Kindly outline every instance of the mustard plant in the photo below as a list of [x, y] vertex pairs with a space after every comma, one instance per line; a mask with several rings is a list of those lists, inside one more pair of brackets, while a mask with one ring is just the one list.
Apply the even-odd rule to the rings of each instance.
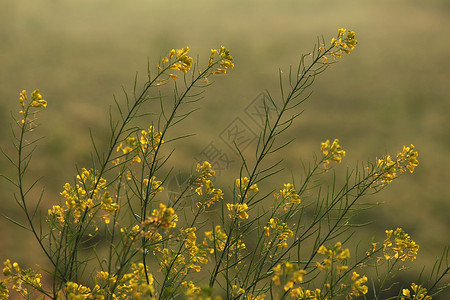
[[[50, 266], [40, 270], [24, 269], [16, 262], [4, 260], [3, 277], [0, 281], [0, 300], [12, 297], [52, 299], [351, 299], [371, 297], [375, 299], [430, 299], [449, 286], [445, 281], [449, 272], [447, 248], [432, 270], [429, 279], [422, 277], [408, 286], [393, 285], [395, 272], [400, 272], [408, 261], [415, 261], [420, 246], [401, 228], [386, 230], [386, 239], [363, 247], [363, 251], [349, 250], [352, 235], [360, 226], [353, 218], [365, 208], [363, 198], [381, 191], [399, 176], [413, 171], [419, 164], [414, 145], [406, 146], [395, 156], [385, 155], [380, 158], [358, 164], [339, 180], [333, 170], [347, 156], [338, 139], [323, 141], [317, 148], [319, 153], [303, 168], [300, 182], [287, 181], [281, 186], [272, 186], [281, 169], [280, 161], [270, 160], [274, 153], [284, 150], [290, 143], [280, 142], [279, 136], [285, 133], [300, 114], [299, 106], [309, 98], [311, 86], [318, 76], [357, 46], [355, 32], [341, 28], [330, 42], [319, 38], [312, 52], [302, 56], [296, 69], [291, 68], [287, 75], [279, 74], [280, 97], [269, 95], [265, 103], [265, 122], [257, 141], [254, 156], [248, 158], [236, 142], [235, 147], [241, 158], [239, 171], [227, 192], [217, 186], [215, 166], [207, 161], [194, 164], [190, 175], [181, 192], [166, 199], [161, 197], [172, 171], [165, 172], [163, 167], [171, 164], [171, 142], [190, 135], [173, 136], [171, 129], [196, 111], [191, 105], [201, 99], [204, 91], [216, 76], [225, 74], [234, 67], [233, 58], [225, 46], [211, 50], [210, 57], [204, 61], [191, 58], [189, 47], [171, 51], [161, 59], [140, 90], [135, 83], [133, 95], [125, 94], [123, 103], [116, 100], [114, 108], [110, 110], [110, 134], [106, 150], [102, 152], [92, 136], [93, 148], [92, 165], [78, 170], [73, 180], [63, 185], [59, 203], [50, 203], [44, 218], [39, 218], [37, 212], [46, 204], [43, 192], [35, 206], [29, 206], [37, 182], [26, 184], [27, 171], [37, 142], [38, 117], [48, 104], [37, 89], [29, 97], [24, 89], [19, 95], [20, 110], [13, 133], [16, 155], [5, 154], [16, 170], [16, 178], [5, 176], [17, 189], [15, 199], [26, 218], [26, 223], [7, 218], [34, 236]], [[275, 107], [275, 118], [269, 118], [269, 107]], [[172, 97], [165, 96], [163, 89], [169, 87], [172, 91]], [[142, 127], [142, 120], [151, 121]], [[325, 178], [332, 176], [331, 185]], [[41, 273], [48, 279], [43, 283]]]

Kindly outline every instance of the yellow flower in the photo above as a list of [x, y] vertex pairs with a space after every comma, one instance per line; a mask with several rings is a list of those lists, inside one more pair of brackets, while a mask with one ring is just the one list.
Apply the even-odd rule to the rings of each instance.
[[201, 288], [200, 287], [196, 287], [192, 281], [189, 281], [189, 283], [186, 281], [185, 281], [181, 283], [186, 289], [185, 295], [189, 297], [200, 294], [201, 290]]
[[342, 265], [338, 266], [340, 265], [336, 266], [336, 268], [339, 275], [342, 271], [346, 271], [348, 268], [348, 266]]
[[256, 183], [252, 185], [251, 185], [249, 189], [250, 191], [255, 192], [255, 193], [259, 191], [259, 190]]
[[343, 28], [339, 28], [341, 29], [338, 29], [338, 37], [340, 37], [344, 35], [346, 31], [347, 30]]
[[209, 59], [208, 66], [211, 66], [213, 64], [214, 58], [216, 53], [217, 53], [219, 52], [215, 49], [211, 49], [211, 54]]
[[227, 70], [223, 68], [218, 68], [211, 74], [216, 75], [221, 74], [225, 74]]
[[343, 157], [345, 157], [346, 153], [341, 147], [339, 144], [339, 140], [335, 139], [331, 145], [329, 140], [325, 140], [327, 141], [321, 143], [321, 151], [324, 157], [324, 163], [326, 167], [330, 162], [330, 160], [339, 163], [341, 162]]
[[204, 161], [203, 165], [197, 164], [197, 169], [196, 167], [197, 172], [201, 173], [200, 176], [201, 174], [200, 180], [205, 182], [206, 178], [211, 177], [215, 175], [215, 171], [213, 170], [211, 165], [208, 161]]
[[340, 261], [350, 257], [350, 253], [348, 248], [343, 250], [336, 256], [336, 258], [339, 262]]
[[169, 59], [170, 59], [174, 56], [175, 52], [175, 49], [172, 49], [169, 54]]
[[248, 209], [248, 205], [244, 203], [242, 204], [232, 204], [228, 203], [227, 206], [228, 210], [233, 213], [228, 215], [230, 216], [228, 217], [233, 218], [236, 216], [237, 216], [242, 219], [248, 219], [249, 216], [248, 215], [246, 211]]
[[403, 289], [402, 291], [402, 295], [405, 296], [410, 297], [410, 290], [408, 289]]
[[318, 250], [317, 252], [320, 254], [325, 255], [329, 254], [328, 253], [328, 252], [327, 248], [323, 245], [321, 245]]
[[153, 210], [152, 215], [149, 219], [150, 223], [154, 226], [158, 228], [159, 227], [161, 227], [165, 229], [168, 229], [176, 226], [176, 222], [178, 221], [178, 217], [175, 213], [174, 209], [171, 207], [167, 208], [164, 204], [160, 203], [159, 208], [159, 210], [155, 209]]
[[[357, 40], [355, 38], [356, 35], [354, 31], [348, 30], [343, 28], [339, 28], [341, 29], [338, 29], [338, 33], [336, 38], [332, 38], [331, 43], [336, 49], [332, 52], [331, 53], [332, 56], [337, 57], [341, 57], [343, 52], [344, 53], [349, 54], [351, 50], [355, 48], [357, 44]], [[347, 31], [347, 35], [345, 35], [346, 33]]]
[[38, 89], [32, 92], [32, 100], [31, 106], [36, 107], [47, 107], [47, 101], [46, 101], [42, 99], [42, 95], [40, 94]]

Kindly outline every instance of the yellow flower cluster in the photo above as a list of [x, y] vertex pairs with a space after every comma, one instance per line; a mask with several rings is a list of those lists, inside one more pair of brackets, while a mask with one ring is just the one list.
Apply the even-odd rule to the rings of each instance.
[[[153, 285], [154, 280], [152, 274], [147, 271], [147, 275], [146, 276], [145, 267], [142, 263], [137, 264], [133, 263], [131, 267], [132, 272], [124, 275], [119, 282], [117, 286], [116, 293], [117, 294], [112, 296], [116, 299], [135, 299], [137, 300], [142, 299], [151, 300], [156, 299], [153, 295], [155, 291]], [[148, 284], [147, 281], [147, 276], [148, 278]]]
[[347, 33], [347, 29], [341, 28], [339, 29], [338, 30], [338, 34], [336, 38], [332, 38], [331, 43], [333, 46], [337, 48], [332, 54], [335, 57], [341, 57], [343, 52], [344, 53], [349, 54], [351, 50], [355, 48], [357, 44], [357, 40], [355, 38], [355, 32], [349, 30]]
[[[34, 90], [31, 95], [32, 99], [30, 105], [30, 106], [39, 108], [43, 108], [47, 107], [47, 101], [43, 99], [42, 95], [40, 94], [38, 89], [36, 90]], [[27, 97], [26, 90], [24, 90], [19, 94], [20, 96], [19, 100], [23, 110], [25, 107], [25, 102], [27, 99]]]
[[74, 217], [73, 222], [78, 223], [81, 217], [86, 212], [90, 218], [94, 215], [93, 207], [100, 203], [100, 208], [106, 213], [101, 217], [107, 225], [110, 221], [110, 216], [120, 207], [113, 199], [106, 190], [106, 180], [98, 176], [96, 171], [83, 168], [81, 173], [77, 176], [78, 182], [74, 187], [67, 183], [64, 186], [64, 190], [60, 193], [66, 200], [66, 206], [64, 209], [59, 205], [53, 205], [52, 209], [48, 209], [48, 215], [54, 218], [62, 225], [67, 221], [66, 219], [70, 214]]
[[[155, 151], [165, 142], [162, 139], [162, 132], [155, 132], [155, 128], [151, 125], [148, 130], [142, 130], [137, 138], [132, 136], [127, 137], [124, 142], [120, 143], [116, 150], [117, 152], [121, 152], [125, 155], [129, 155], [130, 153], [134, 153], [135, 155], [132, 160], [133, 163], [140, 163], [142, 160], [139, 155], [141, 154], [144, 156], [148, 155], [151, 151]], [[118, 157], [113, 163], [117, 165], [122, 161]]]
[[421, 286], [414, 283], [411, 284], [411, 289], [413, 292], [412, 296], [410, 290], [408, 289], [403, 289], [402, 292], [402, 296], [404, 296], [399, 299], [403, 300], [409, 299], [422, 300], [431, 300], [432, 298], [431, 296], [427, 295], [427, 289]]
[[[236, 179], [236, 185], [239, 189], [240, 188], [244, 190], [247, 189], [249, 183], [249, 179], [247, 177], [243, 177], [245, 178]], [[257, 184], [253, 184], [248, 188], [249, 190], [250, 191], [255, 193], [259, 191]]]
[[[97, 277], [102, 283], [103, 288], [101, 288], [99, 284], [96, 283], [92, 289], [74, 282], [67, 282], [63, 290], [58, 291], [58, 299], [65, 299], [82, 300], [86, 299], [99, 300], [103, 300], [110, 296], [114, 299], [128, 299], [153, 300], [155, 291], [153, 285], [154, 280], [152, 274], [147, 272], [147, 276], [145, 273], [145, 266], [141, 263], [137, 264], [133, 263], [131, 265], [131, 273], [124, 274], [121, 279], [117, 279], [117, 276], [111, 276], [108, 272], [102, 271], [97, 272]], [[111, 294], [110, 289], [114, 286], [114, 293]], [[65, 297], [62, 295], [64, 291]]]
[[[205, 232], [205, 237], [203, 243], [203, 245], [208, 247], [208, 251], [211, 255], [215, 251], [224, 251], [228, 238], [227, 234], [221, 229], [220, 225], [216, 225], [213, 231]], [[229, 257], [234, 256], [238, 257], [238, 258], [242, 257], [242, 253], [246, 248], [246, 244], [240, 239], [236, 239], [229, 247], [229, 251], [228, 253]], [[242, 263], [242, 261], [239, 261], [238, 264]]]
[[283, 209], [285, 212], [291, 208], [294, 204], [300, 204], [301, 202], [300, 196], [298, 194], [295, 189], [293, 184], [289, 183], [285, 184], [284, 185], [284, 189], [280, 190], [280, 192], [279, 193], [275, 193], [274, 196], [277, 200], [281, 197], [283, 201]]
[[232, 219], [238, 218], [243, 219], [248, 219], [249, 216], [247, 212], [245, 211], [248, 209], [248, 205], [244, 203], [242, 204], [233, 204], [227, 203], [227, 207], [230, 212], [229, 217]]
[[211, 242], [216, 243], [210, 248], [212, 249], [211, 254], [215, 249], [218, 251], [223, 251], [228, 237], [222, 230], [219, 224], [214, 229], [214, 231], [211, 231], [205, 232], [205, 238], [203, 242], [204, 245], [210, 245]]
[[228, 68], [234, 68], [234, 65], [232, 61], [233, 59], [229, 51], [224, 46], [220, 46], [219, 50], [213, 49], [211, 49], [211, 54], [209, 59], [208, 66], [212, 66], [214, 63], [215, 56], [218, 52], [219, 60], [219, 67], [212, 73], [213, 75], [220, 74], [225, 74]]
[[[214, 202], [219, 201], [223, 198], [223, 193], [221, 189], [214, 188], [213, 182], [209, 178], [215, 175], [215, 171], [213, 170], [211, 164], [206, 161], [201, 165], [197, 163], [197, 171], [199, 175], [196, 180], [195, 184], [197, 187], [194, 191], [200, 196], [205, 195], [207, 196], [203, 203], [203, 205], [210, 207]], [[198, 203], [197, 206], [200, 207], [201, 203]]]
[[3, 274], [6, 278], [4, 281], [0, 280], [0, 299], [9, 299], [9, 293], [8, 284], [11, 288], [11, 289], [19, 293], [24, 299], [28, 299], [31, 293], [27, 287], [29, 287], [33, 290], [39, 290], [42, 288], [41, 279], [41, 274], [36, 274], [33, 270], [29, 269], [21, 269], [17, 262], [12, 263], [8, 258], [4, 263]]
[[419, 245], [414, 242], [408, 234], [404, 232], [402, 228], [397, 228], [395, 231], [391, 230], [386, 230], [386, 234], [387, 236], [383, 244], [384, 258], [389, 261], [394, 258], [403, 261], [408, 258], [412, 261], [416, 259], [416, 256], [419, 249]]
[[0, 280], [0, 299], [10, 299], [9, 290], [6, 283], [4, 281]]
[[287, 224], [283, 222], [282, 222], [277, 218], [271, 218], [268, 223], [267, 226], [264, 226], [265, 236], [270, 237], [271, 230], [272, 231], [274, 231], [277, 239], [277, 246], [280, 247], [287, 247], [287, 238], [293, 236], [293, 232], [289, 228]]
[[159, 228], [159, 224], [160, 223], [151, 221], [150, 218], [145, 219], [147, 220], [142, 221], [141, 226], [137, 225], [136, 225], [129, 230], [125, 229], [126, 228], [121, 228], [121, 232], [125, 234], [129, 239], [133, 241], [137, 240], [137, 238], [141, 237], [145, 238], [148, 242], [157, 242], [162, 240], [162, 238], [161, 234], [157, 232]]
[[339, 163], [341, 162], [343, 157], [345, 157], [346, 152], [343, 150], [339, 144], [339, 140], [335, 139], [331, 145], [329, 140], [325, 140], [327, 141], [321, 143], [321, 151], [324, 156], [324, 162], [325, 168], [330, 162], [330, 160]]
[[206, 287], [199, 287], [195, 285], [192, 281], [186, 282], [188, 281], [185, 281], [181, 283], [185, 288], [185, 295], [187, 300], [222, 300], [222, 297], [218, 296], [213, 297], [210, 295], [211, 293], [210, 289]]
[[162, 186], [162, 182], [158, 180], [157, 181], [155, 176], [152, 176], [150, 179], [146, 178], [143, 181], [143, 185], [149, 190], [150, 194], [154, 194], [153, 195], [161, 192], [164, 191], [164, 187]]
[[201, 291], [201, 288], [196, 286], [195, 285], [192, 281], [186, 282], [188, 281], [181, 282], [183, 283], [181, 284], [186, 288], [185, 295], [189, 300], [197, 299]]
[[206, 179], [215, 175], [215, 171], [213, 170], [211, 165], [209, 162], [205, 161], [202, 165], [198, 164], [197, 165], [196, 169], [200, 174], [201, 181], [203, 181]]
[[237, 297], [240, 295], [245, 294], [245, 289], [242, 288], [235, 284], [233, 284], [232, 287], [232, 296]]
[[351, 280], [353, 281], [352, 286], [351, 284], [352, 291], [350, 295], [350, 297], [353, 296], [360, 296], [360, 294], [361, 294], [365, 295], [368, 291], [368, 287], [363, 284], [368, 281], [367, 277], [365, 276], [360, 277], [360, 276], [358, 273], [354, 272], [353, 271]]
[[187, 275], [185, 256], [182, 254], [174, 251], [174, 250], [166, 248], [163, 248], [161, 252], [163, 257], [158, 259], [158, 260], [161, 267], [159, 270], [160, 273], [163, 269], [170, 270], [173, 274], [180, 273], [184, 275]]
[[331, 269], [335, 265], [338, 274], [348, 269], [348, 266], [344, 264], [344, 260], [350, 257], [350, 252], [348, 248], [342, 248], [342, 242], [337, 242], [334, 246], [330, 246], [326, 247], [323, 245], [320, 246], [317, 252], [320, 254], [327, 256], [327, 258], [323, 259], [323, 263], [316, 262], [316, 267], [321, 270], [327, 269]]
[[[272, 269], [274, 274], [271, 279], [275, 285], [280, 286], [282, 277], [284, 277], [287, 279], [284, 285], [284, 291], [290, 291], [290, 296], [299, 298], [299, 296], [307, 293], [311, 295], [311, 291], [305, 292], [307, 291], [299, 287], [294, 288], [295, 284], [303, 282], [303, 278], [306, 273], [306, 271], [302, 269], [298, 269], [298, 267], [290, 262], [287, 262], [283, 264], [278, 264]], [[320, 295], [320, 289], [318, 293]]]
[[[242, 178], [240, 178], [236, 179], [236, 186], [239, 190], [238, 197], [238, 199], [242, 199], [242, 192], [245, 196], [243, 197], [247, 199], [250, 193], [256, 194], [259, 190], [259, 189], [256, 183], [253, 184], [249, 186], [250, 180], [246, 177]], [[243, 205], [247, 205], [242, 203], [241, 208], [243, 208], [242, 204]], [[247, 209], [248, 207], [244, 208]], [[229, 209], [230, 211], [230, 206]]]
[[[193, 62], [193, 58], [187, 55], [190, 50], [188, 46], [184, 48], [175, 50], [176, 49], [172, 49], [169, 53], [169, 56], [164, 58], [163, 58], [162, 62], [163, 64], [168, 62], [175, 57], [174, 61], [170, 64], [170, 69], [174, 70], [178, 70], [183, 72], [185, 73], [190, 70], [191, 67]], [[174, 79], [176, 79], [176, 76], [172, 77]]]
[[203, 264], [207, 264], [208, 260], [206, 257], [208, 253], [204, 246], [205, 245], [197, 245], [196, 242], [197, 239], [196, 234], [196, 227], [188, 228], [184, 231], [186, 234], [185, 243], [185, 247], [190, 255], [190, 264], [186, 267], [193, 269], [198, 273], [201, 269], [200, 265], [195, 264], [198, 262]]
[[390, 155], [386, 155], [383, 159], [377, 159], [377, 168], [382, 172], [382, 176], [381, 183], [383, 185], [387, 183], [388, 185], [394, 179], [408, 170], [412, 173], [419, 163], [417, 159], [418, 153], [413, 151], [415, 146], [411, 144], [409, 147], [404, 146], [402, 152], [398, 153], [395, 162]]
[[[20, 93], [18, 94], [20, 95], [19, 100], [21, 106], [21, 110], [18, 112], [23, 115], [24, 115], [24, 117], [21, 121], [22, 124], [25, 124], [25, 119], [29, 118], [28, 117], [29, 109], [32, 108], [43, 108], [47, 107], [47, 101], [43, 99], [42, 95], [40, 94], [38, 89], [32, 92], [31, 97], [31, 101], [28, 101], [27, 93], [25, 89]], [[35, 115], [40, 112], [39, 111], [38, 109], [37, 111], [33, 111], [34, 118], [30, 120], [31, 122], [35, 120]], [[31, 123], [31, 128], [33, 128], [32, 124]]]
[[176, 222], [178, 221], [178, 217], [175, 213], [174, 209], [171, 207], [167, 208], [167, 206], [162, 203], [159, 204], [159, 209], [154, 209], [151, 216], [148, 219], [148, 223], [157, 228], [163, 228], [167, 230], [167, 229], [176, 227]]
[[[205, 82], [208, 82], [207, 76], [210, 75], [224, 74], [228, 71], [226, 70], [234, 68], [233, 59], [226, 47], [222, 46], [218, 49], [211, 49], [211, 52], [208, 63], [208, 70], [213, 70], [206, 74], [199, 73], [204, 77]], [[167, 68], [173, 70], [177, 70], [181, 71], [185, 73], [190, 70], [193, 64], [193, 58], [187, 55], [190, 50], [188, 46], [184, 48], [175, 50], [174, 48], [170, 51], [168, 56], [163, 58], [160, 65], [158, 65], [159, 69], [163, 70]], [[171, 73], [167, 75], [175, 81], [179, 77], [175, 74]], [[163, 79], [157, 84], [158, 86], [163, 85], [168, 81], [168, 77], [167, 79]], [[165, 66], [166, 62], [170, 64], [166, 68]], [[219, 65], [214, 69], [212, 68], [216, 65]]]
[[155, 132], [155, 128], [151, 125], [148, 130], [149, 131], [142, 130], [141, 133], [140, 140], [141, 150], [144, 154], [146, 152], [149, 145], [151, 146], [153, 150], [157, 150], [164, 142], [165, 141], [161, 139], [162, 137], [162, 133], [160, 132]]
[[[98, 296], [94, 298], [92, 294], [98, 294], [94, 292], [89, 288], [80, 284], [73, 282], [67, 282], [64, 291], [67, 296], [67, 299], [82, 300], [87, 299], [104, 299], [104, 295], [102, 298], [99, 294]], [[98, 292], [99, 287], [97, 284], [94, 289]], [[61, 292], [60, 290], [59, 297], [62, 298]]]

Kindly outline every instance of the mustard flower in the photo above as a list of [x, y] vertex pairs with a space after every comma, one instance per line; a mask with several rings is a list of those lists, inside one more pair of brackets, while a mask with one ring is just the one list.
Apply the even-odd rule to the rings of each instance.
[[342, 242], [337, 242], [334, 246], [330, 246], [326, 247], [322, 244], [317, 251], [317, 253], [327, 256], [327, 258], [324, 258], [322, 262], [316, 262], [316, 266], [319, 270], [330, 269], [334, 262], [336, 265], [336, 269], [339, 275], [342, 271], [346, 271], [348, 268], [348, 266], [344, 265], [344, 260], [350, 257], [350, 252], [348, 248], [342, 248]]
[[161, 203], [159, 205], [159, 209], [154, 209], [152, 213], [152, 216], [149, 217], [149, 223], [158, 228], [162, 228], [167, 229], [171, 228], [176, 227], [176, 222], [178, 221], [178, 217], [175, 213], [174, 209], [171, 207], [167, 208], [167, 206]]
[[[409, 289], [403, 289], [402, 292], [402, 296], [404, 296], [408, 297], [407, 299], [427, 300], [429, 300], [433, 298], [427, 294], [427, 289], [421, 286], [414, 283], [412, 283], [411, 286], [411, 290], [413, 291], [413, 295], [411, 295], [411, 293]], [[402, 297], [401, 300], [403, 300], [406, 298]]]
[[47, 107], [47, 101], [42, 99], [42, 95], [40, 94], [38, 89], [32, 92], [32, 99], [31, 106], [36, 107], [43, 107], [43, 108]]
[[236, 185], [239, 189], [241, 187], [245, 189], [248, 186], [249, 180], [247, 177], [243, 177], [245, 178], [236, 179]]
[[[252, 184], [249, 187], [250, 181], [247, 177], [243, 177], [245, 178], [240, 178], [236, 179], [236, 187], [240, 189], [242, 191], [249, 190], [245, 193], [245, 197], [246, 199], [249, 195], [249, 193], [247, 192], [257, 193], [259, 190], [259, 189], [256, 183]], [[241, 195], [238, 196], [241, 197]]]
[[283, 274], [283, 270], [281, 264], [277, 264], [272, 270], [274, 275], [272, 277], [272, 281], [273, 281], [275, 285], [279, 286], [281, 284], [280, 280], [280, 276]]
[[349, 54], [351, 50], [355, 48], [357, 44], [357, 40], [355, 38], [356, 35], [354, 31], [351, 31], [343, 28], [339, 28], [336, 38], [332, 38], [331, 42], [332, 46], [336, 47], [336, 50], [331, 53], [333, 57], [341, 57], [343, 52], [344, 53]]
[[361, 276], [358, 273], [354, 272], [353, 271], [351, 280], [353, 281], [351, 288], [352, 288], [352, 291], [350, 295], [354, 296], [358, 296], [361, 294], [365, 295], [368, 291], [368, 287], [365, 285], [363, 284], [368, 280], [366, 276], [359, 277]]
[[[195, 192], [200, 196], [205, 195], [209, 196], [201, 202], [198, 203], [197, 206], [205, 205], [206, 207], [210, 207], [213, 203], [222, 199], [223, 199], [223, 193], [221, 189], [214, 188], [213, 182], [208, 178], [215, 175], [215, 171], [211, 170], [211, 164], [206, 161], [202, 164], [204, 165], [197, 164], [197, 171], [201, 174], [196, 180], [197, 189], [195, 187]], [[204, 191], [203, 187], [205, 189], [205, 193]]]
[[299, 196], [294, 187], [292, 183], [286, 183], [288, 184], [284, 184], [284, 189], [280, 190], [280, 192], [274, 194], [275, 199], [277, 199], [281, 197], [284, 203], [283, 205], [283, 209], [284, 211], [288, 211], [294, 204], [300, 204], [301, 202], [300, 196]]
[[197, 245], [196, 242], [197, 238], [195, 233], [196, 229], [195, 227], [191, 227], [193, 228], [188, 228], [182, 232], [186, 233], [185, 243], [184, 245], [190, 255], [190, 259], [192, 263], [188, 266], [188, 268], [192, 268], [198, 272], [202, 269], [201, 268], [200, 266], [193, 264], [197, 262], [204, 264], [208, 263], [208, 259], [206, 257], [208, 252], [204, 249], [204, 245]]
[[241, 219], [248, 219], [248, 213], [245, 211], [248, 209], [248, 205], [244, 203], [242, 204], [232, 204], [228, 203], [227, 206], [228, 210], [232, 213], [228, 215], [231, 218], [239, 217]]
[[208, 66], [211, 66], [213, 64], [214, 58], [216, 53], [218, 53], [218, 50], [214, 49], [211, 49], [211, 52], [210, 57], [208, 62]]
[[31, 97], [32, 98], [29, 102], [28, 99], [26, 89], [19, 93], [19, 102], [21, 107], [20, 114], [23, 114], [23, 119], [19, 121], [23, 125], [28, 121], [27, 125], [29, 125], [31, 130], [37, 126], [33, 123], [36, 119], [36, 114], [41, 111], [33, 109], [33, 118], [29, 118], [30, 108], [43, 108], [47, 107], [47, 101], [42, 99], [42, 95], [39, 93], [39, 89], [32, 92]]
[[201, 181], [205, 181], [208, 177], [211, 177], [215, 175], [215, 171], [213, 170], [211, 165], [208, 161], [204, 161], [204, 162], [201, 166], [198, 162], [196, 170], [200, 173], [200, 179]]
[[22, 90], [22, 92], [18, 94], [20, 95], [19, 100], [20, 104], [23, 110], [25, 107], [25, 102], [27, 99], [27, 94], [26, 90]]
[[126, 274], [119, 280], [117, 285], [116, 292], [117, 299], [149, 299], [147, 300], [156, 299], [152, 295], [155, 291], [153, 285], [154, 279], [151, 273], [145, 271], [145, 265], [141, 263], [137, 264], [133, 263], [131, 265], [131, 272]]
[[[42, 275], [30, 269], [21, 269], [17, 262], [12, 263], [8, 258], [4, 263], [3, 275], [7, 277], [4, 281], [0, 280], [0, 296], [4, 296], [9, 295], [9, 291], [8, 286], [13, 290], [19, 293], [25, 299], [29, 298], [30, 294], [28, 288], [32, 288], [32, 290], [38, 290], [42, 288], [41, 279]], [[4, 298], [0, 297], [0, 299], [10, 299], [8, 298]]]
[[210, 248], [210, 253], [213, 253], [215, 248], [219, 251], [223, 251], [224, 250], [226, 241], [228, 237], [222, 230], [220, 225], [217, 225], [214, 229], [214, 231], [211, 231], [205, 232], [205, 237], [203, 243], [206, 246], [210, 245], [210, 242], [215, 242], [215, 245]]
[[[176, 58], [175, 56], [176, 61], [170, 66], [170, 69], [174, 70], [178, 70], [183, 72], [185, 73], [190, 70], [191, 67], [194, 59], [186, 54], [190, 51], [189, 47], [186, 47], [181, 49], [176, 50]], [[171, 59], [175, 53], [175, 49], [172, 49], [169, 55], [169, 59]], [[164, 63], [165, 62], [169, 61], [166, 59], [164, 59]]]
[[48, 215], [54, 217], [62, 224], [65, 222], [65, 214], [64, 210], [61, 206], [57, 205], [53, 205], [52, 207], [53, 208], [48, 210]]
[[217, 62], [219, 63], [220, 67], [217, 68], [210, 74], [215, 75], [220, 74], [224, 74], [228, 71], [226, 70], [234, 68], [234, 64], [232, 61], [233, 59], [226, 47], [222, 46], [218, 49], [220, 50], [212, 49], [211, 50], [211, 54], [209, 58], [208, 65], [208, 66], [212, 66], [214, 63], [215, 55], [218, 54], [219, 58]]
[[298, 270], [294, 272], [288, 282], [285, 284], [284, 289], [286, 291], [293, 288], [294, 286], [294, 284], [303, 282], [303, 277], [306, 273], [306, 271], [304, 270]]
[[196, 286], [195, 285], [192, 281], [186, 282], [188, 281], [185, 281], [181, 284], [186, 288], [185, 295], [186, 295], [188, 299], [192, 299], [196, 298], [193, 296], [198, 295], [199, 295], [201, 291], [201, 288]]
[[267, 297], [266, 296], [264, 293], [257, 295], [254, 296], [252, 293], [250, 293], [245, 296], [245, 299], [248, 300], [263, 300]]
[[418, 166], [419, 163], [417, 159], [418, 155], [418, 153], [413, 151], [414, 150], [414, 146], [412, 143], [409, 147], [405, 146], [403, 146], [403, 148], [402, 152], [398, 153], [397, 156], [397, 161], [399, 164], [403, 163], [410, 172], [411, 173], [413, 173], [414, 169]]
[[387, 236], [383, 244], [383, 248], [384, 256], [386, 260], [391, 260], [392, 258], [399, 259], [403, 261], [409, 259], [412, 261], [416, 259], [417, 253], [419, 249], [419, 245], [414, 242], [407, 233], [404, 232], [402, 228], [397, 228], [395, 231], [391, 230], [386, 230], [386, 234]]
[[5, 282], [1, 280], [0, 281], [0, 299], [9, 299], [9, 291], [7, 286]]
[[164, 187], [162, 185], [162, 181], [156, 180], [156, 177], [154, 176], [153, 175], [150, 179], [146, 178], [143, 180], [143, 184], [145, 187], [149, 187], [150, 193], [153, 194], [162, 193], [160, 192], [164, 191]]
[[339, 163], [341, 162], [343, 157], [345, 157], [346, 153], [341, 147], [339, 144], [339, 140], [335, 139], [331, 145], [329, 140], [325, 140], [327, 141], [321, 143], [321, 151], [324, 157], [324, 162], [325, 168], [330, 162], [330, 160]]
[[234, 284], [232, 286], [232, 295], [236, 297], [237, 296], [241, 295], [245, 293], [245, 289], [242, 288], [237, 286], [238, 285]]
[[9, 276], [11, 274], [12, 270], [12, 265], [9, 259], [7, 259], [4, 263], [3, 274], [5, 276]]
[[277, 246], [280, 247], [287, 247], [287, 240], [288, 238], [293, 236], [293, 232], [289, 228], [287, 224], [281, 221], [277, 218], [271, 218], [268, 223], [268, 225], [264, 227], [265, 232], [266, 236], [270, 236], [270, 232], [274, 230], [276, 237], [278, 241]]
[[377, 167], [380, 175], [380, 179], [381, 185], [389, 184], [393, 180], [400, 175], [404, 173], [408, 170], [412, 173], [419, 163], [417, 159], [418, 153], [413, 151], [415, 146], [411, 144], [409, 147], [404, 146], [402, 152], [398, 153], [394, 161], [391, 156], [387, 155], [382, 158], [377, 160]]
[[68, 299], [87, 299], [91, 297], [91, 289], [80, 284], [73, 282], [67, 282], [65, 287], [64, 290], [68, 297]]
[[106, 223], [109, 223], [109, 216], [113, 214], [120, 207], [113, 199], [106, 190], [107, 185], [107, 181], [99, 176], [98, 171], [91, 169], [87, 171], [84, 167], [81, 172], [77, 176], [78, 182], [74, 187], [67, 183], [64, 186], [64, 190], [60, 193], [66, 200], [66, 207], [64, 208], [58, 205], [54, 206], [51, 210], [48, 210], [48, 215], [57, 219], [61, 224], [65, 222], [68, 215], [73, 215], [75, 223], [78, 223], [81, 216], [85, 213], [90, 217], [94, 217], [94, 212], [92, 209], [97, 204], [101, 204], [100, 209], [102, 209], [106, 214], [101, 217]]

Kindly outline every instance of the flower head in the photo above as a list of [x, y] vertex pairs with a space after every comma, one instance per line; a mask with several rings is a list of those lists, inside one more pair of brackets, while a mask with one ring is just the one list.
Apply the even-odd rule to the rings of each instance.
[[327, 166], [330, 162], [330, 160], [339, 163], [341, 162], [343, 157], [345, 157], [346, 153], [341, 147], [339, 144], [339, 140], [335, 139], [331, 145], [329, 140], [325, 140], [327, 141], [321, 143], [321, 151], [324, 157], [324, 165]]

